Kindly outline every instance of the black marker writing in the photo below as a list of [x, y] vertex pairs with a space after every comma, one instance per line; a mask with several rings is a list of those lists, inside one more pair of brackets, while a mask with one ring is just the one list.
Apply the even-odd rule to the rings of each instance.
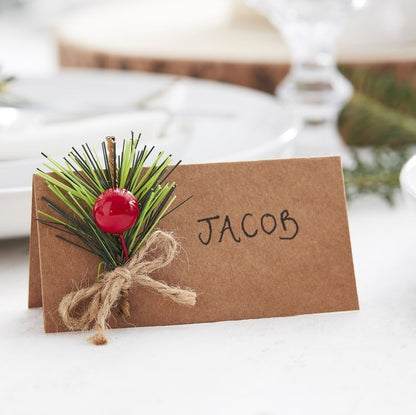
[[297, 235], [299, 228], [299, 227], [295, 219], [294, 219], [289, 216], [289, 212], [287, 210], [283, 210], [280, 215], [280, 218], [282, 226], [285, 232], [287, 231], [286, 221], [287, 222], [293, 223], [291, 224], [295, 226], [295, 229], [291, 237], [282, 237], [281, 235], [280, 239], [285, 240], [289, 240], [293, 239]]
[[258, 232], [258, 231], [257, 227], [254, 231], [255, 232], [250, 233], [247, 231], [245, 223], [247, 217], [252, 217], [254, 216], [250, 213], [246, 213], [243, 217], [241, 223], [241, 228], [243, 232], [247, 237], [251, 238], [256, 236]]
[[228, 215], [226, 215], [225, 218], [223, 226], [221, 231], [220, 234], [219, 242], [222, 242], [223, 237], [226, 230], [230, 230], [229, 231], [231, 235], [234, 240], [235, 241], [239, 243], [241, 240], [241, 238], [235, 236], [231, 226], [231, 223]]
[[217, 215], [196, 220], [199, 223], [207, 223], [207, 232], [199, 232], [198, 237], [202, 245], [209, 245], [216, 237], [219, 244], [227, 239], [227, 232], [229, 234], [228, 238], [237, 243], [241, 242], [241, 236], [248, 238], [252, 238], [259, 237], [260, 234], [271, 236], [274, 234], [278, 236], [280, 240], [292, 240], [298, 235], [299, 229], [298, 222], [290, 215], [288, 209], [283, 209], [278, 216], [271, 213], [265, 213], [260, 217], [250, 213], [245, 213], [242, 217], [239, 223], [232, 220], [227, 213], [221, 222], [214, 222], [221, 219], [220, 215]]
[[217, 216], [210, 217], [197, 220], [197, 222], [207, 222], [209, 230], [208, 237], [205, 241], [201, 238], [202, 233], [199, 233], [198, 237], [202, 244], [207, 245], [210, 243], [212, 235], [212, 226], [211, 221], [219, 219], [219, 215], [215, 215]]

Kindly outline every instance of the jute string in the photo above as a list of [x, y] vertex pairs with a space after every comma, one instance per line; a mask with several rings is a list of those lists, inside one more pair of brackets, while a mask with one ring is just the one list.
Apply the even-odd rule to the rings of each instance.
[[[196, 302], [196, 293], [192, 290], [169, 286], [165, 282], [155, 280], [148, 275], [153, 272], [166, 266], [173, 260], [178, 250], [178, 241], [170, 234], [159, 230], [152, 233], [138, 252], [133, 255], [127, 263], [105, 274], [102, 279], [91, 286], [74, 291], [66, 295], [59, 304], [58, 311], [64, 323], [69, 330], [88, 330], [93, 326], [95, 333], [90, 339], [95, 345], [102, 345], [107, 343], [105, 332], [107, 319], [111, 316], [111, 310], [122, 299], [124, 294], [134, 286], [139, 285], [150, 288], [180, 304], [193, 306]], [[77, 314], [79, 305], [88, 303], [83, 312]], [[153, 258], [148, 258], [151, 253]]]

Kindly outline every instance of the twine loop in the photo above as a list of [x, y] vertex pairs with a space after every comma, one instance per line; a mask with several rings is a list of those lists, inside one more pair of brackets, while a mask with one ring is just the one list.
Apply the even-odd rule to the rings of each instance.
[[[133, 286], [138, 285], [150, 288], [177, 303], [194, 306], [196, 302], [196, 295], [193, 290], [170, 286], [162, 281], [154, 280], [149, 274], [168, 265], [176, 256], [179, 244], [171, 234], [159, 230], [152, 233], [146, 240], [142, 248], [133, 255], [128, 262], [105, 274], [101, 280], [88, 287], [82, 288], [66, 295], [59, 304], [58, 311], [66, 327], [70, 330], [89, 330], [93, 325], [95, 332], [90, 339], [95, 345], [107, 344], [105, 332], [106, 323], [111, 313], [111, 309], [121, 301], [126, 301], [126, 294]], [[87, 304], [83, 311], [79, 312], [80, 304]]]

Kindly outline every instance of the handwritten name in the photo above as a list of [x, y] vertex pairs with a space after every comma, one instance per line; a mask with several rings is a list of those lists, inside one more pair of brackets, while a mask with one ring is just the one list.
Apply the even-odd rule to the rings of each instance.
[[208, 245], [212, 242], [214, 238], [220, 243], [227, 238], [232, 238], [236, 243], [240, 243], [243, 236], [247, 238], [253, 238], [263, 233], [269, 235], [276, 233], [280, 240], [291, 240], [295, 238], [299, 231], [299, 226], [295, 218], [290, 216], [288, 210], [282, 210], [277, 217], [270, 213], [264, 213], [261, 217], [253, 215], [252, 213], [245, 213], [241, 219], [237, 221], [231, 221], [229, 215], [225, 215], [222, 219], [219, 215], [198, 219], [198, 223], [204, 224], [205, 230], [199, 233], [198, 238], [203, 245]]

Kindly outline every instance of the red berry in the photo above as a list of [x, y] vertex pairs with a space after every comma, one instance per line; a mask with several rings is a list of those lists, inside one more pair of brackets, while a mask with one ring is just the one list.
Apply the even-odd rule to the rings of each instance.
[[131, 192], [125, 189], [117, 188], [111, 188], [102, 193], [97, 199], [94, 205], [93, 212], [94, 219], [98, 227], [108, 233], [120, 234], [132, 227], [139, 215], [139, 205], [137, 200]]

